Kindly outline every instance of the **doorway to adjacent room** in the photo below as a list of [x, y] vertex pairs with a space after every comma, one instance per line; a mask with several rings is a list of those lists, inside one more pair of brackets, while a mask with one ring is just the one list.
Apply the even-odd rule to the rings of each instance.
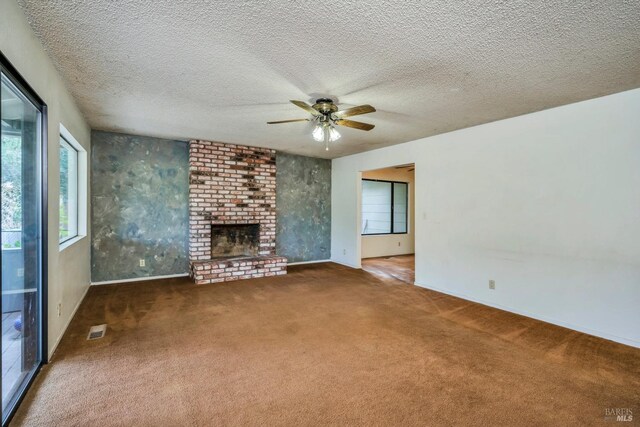
[[361, 233], [361, 253], [363, 269], [384, 279], [399, 280], [413, 285], [415, 273], [414, 238], [415, 164], [405, 164], [386, 168], [362, 172]]

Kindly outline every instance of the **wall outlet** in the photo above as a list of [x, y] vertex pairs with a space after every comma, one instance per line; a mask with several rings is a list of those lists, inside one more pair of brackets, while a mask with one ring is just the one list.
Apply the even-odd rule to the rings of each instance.
[[346, 255], [346, 249], [343, 249], [343, 255]]
[[141, 267], [145, 267], [145, 259], [140, 259], [139, 262], [139, 266]]
[[399, 240], [398, 244], [399, 248], [401, 246], [401, 242]]
[[59, 317], [61, 316], [62, 308], [62, 303], [58, 303], [57, 308], [57, 316]]
[[24, 277], [24, 268], [18, 268], [17, 271], [17, 277]]
[[489, 280], [489, 289], [494, 290], [495, 290], [495, 281], [493, 280]]

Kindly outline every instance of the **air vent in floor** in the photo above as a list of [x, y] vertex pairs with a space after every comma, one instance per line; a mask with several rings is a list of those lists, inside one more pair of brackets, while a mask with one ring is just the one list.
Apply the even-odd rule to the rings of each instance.
[[87, 340], [93, 340], [103, 338], [106, 332], [107, 324], [104, 324], [100, 325], [92, 326], [87, 337]]

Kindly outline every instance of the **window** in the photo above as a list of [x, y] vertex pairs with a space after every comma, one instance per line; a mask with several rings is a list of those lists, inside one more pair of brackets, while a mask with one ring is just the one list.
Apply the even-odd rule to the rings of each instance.
[[61, 123], [60, 128], [60, 153], [59, 157], [60, 175], [59, 212], [59, 241], [62, 250], [86, 235], [86, 183], [87, 179], [86, 152]]
[[391, 234], [402, 234], [407, 233], [408, 197], [408, 184], [403, 182], [396, 182], [362, 179], [362, 235], [368, 235]]
[[78, 236], [78, 151], [69, 144], [64, 137], [60, 137], [60, 209], [59, 216], [60, 220], [59, 237], [60, 244]]

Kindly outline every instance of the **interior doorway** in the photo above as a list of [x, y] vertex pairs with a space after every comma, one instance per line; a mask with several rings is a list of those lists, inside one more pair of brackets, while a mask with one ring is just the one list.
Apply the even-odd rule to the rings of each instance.
[[415, 164], [404, 164], [381, 169], [362, 172], [361, 223], [361, 253], [363, 269], [386, 280], [397, 280], [413, 285], [415, 277], [415, 225], [414, 207], [415, 203]]

